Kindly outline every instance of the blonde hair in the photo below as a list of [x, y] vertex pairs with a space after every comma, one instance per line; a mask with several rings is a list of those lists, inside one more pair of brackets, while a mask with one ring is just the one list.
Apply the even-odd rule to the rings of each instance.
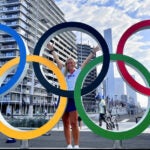
[[71, 57], [70, 57], [66, 59], [65, 66], [67, 65], [68, 60], [73, 60], [74, 63], [76, 63], [74, 59]]
[[66, 76], [68, 71], [67, 68], [67, 64], [68, 60], [74, 60], [72, 61], [76, 64], [75, 60], [71, 57], [70, 57], [66, 59], [65, 66], [65, 70], [64, 75]]

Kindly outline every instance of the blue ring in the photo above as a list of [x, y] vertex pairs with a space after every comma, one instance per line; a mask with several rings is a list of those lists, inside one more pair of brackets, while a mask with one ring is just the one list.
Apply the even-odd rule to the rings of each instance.
[[4, 31], [10, 35], [16, 40], [20, 50], [20, 61], [18, 65], [17, 70], [13, 77], [8, 81], [8, 83], [1, 87], [0, 88], [0, 94], [3, 94], [9, 90], [10, 88], [14, 86], [22, 74], [25, 67], [26, 61], [26, 48], [22, 39], [19, 35], [15, 30], [10, 28], [10, 27], [0, 24], [0, 30]]
[[[34, 55], [40, 55], [40, 52], [42, 47], [46, 40], [56, 32], [64, 30], [63, 31], [69, 30], [69, 28], [73, 28], [78, 30], [82, 30], [94, 37], [102, 48], [104, 58], [103, 61], [103, 65], [100, 73], [96, 79], [88, 86], [83, 88], [81, 92], [82, 92], [82, 95], [86, 94], [94, 90], [103, 80], [108, 71], [109, 67], [110, 60], [109, 51], [108, 47], [106, 42], [99, 32], [90, 26], [79, 22], [66, 22], [57, 25], [51, 28], [43, 34], [41, 38], [39, 40], [36, 46], [35, 45]], [[41, 84], [46, 88], [48, 92], [51, 92], [57, 95], [67, 97], [73, 98], [74, 96], [74, 91], [67, 91], [59, 89], [51, 85], [44, 77], [41, 71], [40, 66], [38, 63], [33, 63], [33, 66], [35, 74]]]

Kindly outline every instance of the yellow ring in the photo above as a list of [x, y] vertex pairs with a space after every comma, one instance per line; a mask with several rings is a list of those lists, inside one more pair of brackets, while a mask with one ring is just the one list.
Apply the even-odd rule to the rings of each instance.
[[[65, 97], [61, 97], [60, 100], [60, 102], [55, 114], [54, 115], [48, 122], [41, 127], [37, 129], [28, 131], [19, 129], [9, 125], [8, 123], [6, 126], [6, 123], [4, 121], [0, 120], [0, 130], [1, 132], [9, 137], [17, 139], [24, 140], [36, 138], [44, 134], [49, 131], [55, 126], [62, 116], [66, 107], [67, 102], [67, 98]], [[45, 58], [38, 56], [32, 55], [28, 55], [26, 61], [29, 62], [33, 62], [40, 63], [43, 65], [44, 65], [54, 72], [54, 73], [57, 77], [58, 80], [60, 84], [60, 89], [61, 87], [64, 91], [65, 90], [67, 89], [67, 85], [64, 76], [57, 66], [52, 62]], [[18, 57], [16, 58], [11, 60], [4, 65], [2, 66], [4, 67], [0, 68], [0, 76], [1, 76], [8, 70], [12, 67], [18, 64], [20, 58]], [[2, 117], [0, 114], [0, 118]]]

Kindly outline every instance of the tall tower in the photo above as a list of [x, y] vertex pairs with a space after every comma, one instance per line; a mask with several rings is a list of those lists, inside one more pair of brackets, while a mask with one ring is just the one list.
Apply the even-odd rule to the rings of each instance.
[[[114, 68], [113, 63], [110, 63], [109, 69], [105, 79], [103, 83], [104, 85], [104, 96], [107, 97], [107, 95], [110, 99], [114, 98], [114, 90], [115, 88], [114, 83], [115, 85], [114, 78]], [[113, 52], [112, 43], [112, 33], [111, 29], [106, 29], [108, 30], [104, 30], [104, 37], [107, 43], [109, 49], [109, 53], [112, 53]]]
[[[31, 55], [33, 53], [35, 45], [44, 32], [50, 28], [55, 25], [66, 21], [63, 13], [54, 2], [53, 0], [0, 0], [0, 23], [8, 26], [14, 29], [19, 33], [26, 43], [28, 47]], [[9, 93], [0, 99], [1, 107], [1, 112], [5, 113], [8, 105], [10, 105], [14, 111], [19, 110], [24, 111], [19, 113], [24, 113], [24, 114], [28, 113], [28, 106], [32, 103], [34, 113], [37, 111], [42, 112], [46, 108], [50, 113], [51, 109], [52, 101], [56, 99], [56, 96], [53, 97], [51, 93], [47, 93], [46, 89], [41, 86], [38, 81], [34, 74], [32, 64], [30, 64], [27, 74], [19, 85]], [[54, 46], [58, 55], [60, 59], [64, 62], [68, 56], [71, 56], [75, 59], [77, 59], [76, 45], [75, 41], [76, 37], [72, 32], [66, 32], [66, 33], [59, 35], [51, 40], [51, 42], [56, 44]], [[18, 46], [15, 40], [6, 33], [0, 30], [0, 66], [1, 66], [11, 59], [15, 58], [15, 57], [19, 56], [19, 51]], [[43, 66], [43, 70], [47, 78], [52, 85], [58, 86], [57, 80], [51, 71], [44, 67]], [[53, 58], [49, 51], [45, 49], [43, 56], [53, 61]], [[7, 76], [3, 83], [6, 84], [13, 75], [14, 75], [15, 71]], [[72, 52], [69, 48], [73, 48]], [[24, 109], [20, 108], [24, 107]]]

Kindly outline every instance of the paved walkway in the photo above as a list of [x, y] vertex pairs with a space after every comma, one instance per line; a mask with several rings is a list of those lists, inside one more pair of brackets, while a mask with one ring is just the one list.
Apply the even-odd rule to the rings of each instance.
[[[53, 129], [53, 130], [48, 133], [51, 135], [44, 135], [38, 138], [31, 140], [29, 140], [29, 148], [32, 149], [57, 149], [65, 149], [66, 145], [65, 140], [63, 133], [63, 131], [62, 122], [60, 121]], [[82, 128], [80, 132], [80, 148], [83, 149], [112, 149], [114, 145], [114, 141], [103, 138], [91, 132], [88, 128], [88, 127], [83, 124]], [[140, 135], [132, 139], [122, 141], [123, 148], [126, 149], [146, 149], [150, 148], [150, 128], [148, 128]], [[21, 147], [21, 141], [19, 140], [18, 139], [16, 143], [7, 144], [6, 142], [7, 138], [5, 135], [1, 134], [0, 135], [0, 149], [20, 149]], [[127, 120], [124, 120], [123, 123], [125, 122], [125, 124]]]
[[[45, 135], [35, 139], [29, 141], [29, 148], [33, 148], [40, 149], [38, 148], [47, 149], [56, 149], [54, 148], [64, 149], [66, 146], [65, 140], [64, 138], [63, 131], [52, 131], [51, 130], [50, 135]], [[80, 148], [95, 149], [99, 148], [99, 149], [103, 148], [108, 149], [112, 149], [113, 147], [114, 141], [110, 140], [100, 137], [89, 131], [81, 131], [80, 134]], [[150, 148], [150, 134], [148, 133], [144, 133], [132, 139], [123, 141], [123, 148], [127, 149], [131, 148], [136, 149], [146, 149]], [[9, 144], [5, 143], [7, 138], [7, 137], [1, 134], [0, 135], [0, 148], [3, 149], [7, 148], [10, 149], [14, 148], [15, 149], [19, 149], [21, 141], [17, 140], [17, 141], [18, 142]]]

